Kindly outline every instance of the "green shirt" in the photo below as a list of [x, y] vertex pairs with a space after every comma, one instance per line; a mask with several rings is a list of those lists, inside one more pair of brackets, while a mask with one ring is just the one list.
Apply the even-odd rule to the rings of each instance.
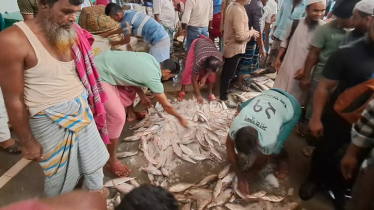
[[95, 59], [98, 71], [100, 75], [101, 80], [108, 83], [112, 85], [125, 86], [145, 86], [151, 89], [155, 93], [164, 93], [164, 88], [161, 82], [161, 72], [160, 65], [153, 56], [147, 53], [136, 52], [118, 51], [114, 51], [108, 50], [98, 55]]
[[319, 60], [316, 66], [313, 74], [313, 78], [319, 81], [322, 77], [322, 72], [325, 65], [328, 59], [332, 53], [339, 49], [340, 44], [344, 37], [346, 33], [345, 29], [339, 28], [338, 29], [337, 24], [336, 20], [334, 20], [321, 26], [316, 31], [312, 41], [311, 45], [317, 48], [322, 48], [321, 52], [319, 56]]

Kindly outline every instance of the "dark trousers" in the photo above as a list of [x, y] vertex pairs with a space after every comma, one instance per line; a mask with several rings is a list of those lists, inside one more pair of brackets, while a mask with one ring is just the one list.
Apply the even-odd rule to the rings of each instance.
[[373, 166], [369, 166], [369, 167], [362, 169], [359, 174], [352, 191], [352, 198], [348, 205], [347, 210], [373, 210], [374, 208], [374, 168]]
[[220, 100], [226, 101], [227, 99], [228, 101], [228, 93], [227, 93], [232, 79], [234, 78], [239, 61], [242, 55], [240, 54], [238, 54], [230, 58], [225, 58], [225, 62], [223, 68], [221, 76], [220, 91]]

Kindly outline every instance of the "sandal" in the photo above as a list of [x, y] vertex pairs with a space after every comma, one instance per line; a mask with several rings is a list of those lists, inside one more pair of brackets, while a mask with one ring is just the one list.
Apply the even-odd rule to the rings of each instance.
[[233, 85], [234, 88], [241, 91], [247, 92], [251, 92], [252, 90], [248, 87], [244, 85], [242, 85], [239, 87], [235, 85]]
[[135, 118], [127, 118], [128, 123], [129, 122], [132, 122], [136, 120], [141, 120], [145, 118], [147, 114], [147, 112], [145, 111], [141, 111], [143, 112], [135, 112]]
[[209, 101], [212, 101], [210, 102], [215, 101], [216, 101], [216, 98], [214, 94], [210, 94], [212, 95], [209, 95]]
[[15, 141], [14, 140], [14, 144], [6, 148], [4, 148], [2, 149], [9, 153], [14, 154], [20, 154], [22, 152], [22, 148], [19, 142]]
[[306, 157], [311, 157], [314, 151], [315, 147], [311, 146], [305, 146], [302, 150], [303, 155]]
[[[128, 167], [124, 165], [118, 160], [117, 160], [115, 164], [111, 166], [110, 167], [107, 163], [105, 166], [105, 169], [113, 173], [115, 176], [120, 177], [128, 177], [130, 175], [131, 171]], [[123, 174], [123, 175], [120, 174], [124, 173]]]
[[180, 101], [182, 101], [183, 100], [185, 96], [185, 92], [184, 91], [180, 91], [182, 92], [179, 92], [177, 100]]

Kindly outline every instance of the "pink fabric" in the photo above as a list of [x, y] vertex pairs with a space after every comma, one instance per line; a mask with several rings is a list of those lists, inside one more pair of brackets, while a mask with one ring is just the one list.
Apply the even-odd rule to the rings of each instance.
[[[196, 41], [201, 38], [207, 38], [204, 36], [200, 36], [200, 38], [194, 40], [192, 43], [186, 59], [185, 65], [185, 69], [182, 76], [182, 85], [190, 85], [191, 83], [193, 68], [195, 57], [195, 49], [194, 51]], [[216, 77], [215, 73], [211, 73], [207, 79], [207, 81], [211, 83], [215, 83], [216, 79]], [[200, 72], [200, 74], [198, 78], [199, 81], [205, 74], [204, 72]]]
[[22, 201], [5, 207], [0, 209], [1, 210], [53, 210], [53, 208], [45, 204], [43, 204], [37, 200], [30, 200], [26, 201]]
[[103, 85], [106, 91], [108, 98], [108, 102], [104, 104], [106, 111], [106, 115], [108, 131], [110, 139], [114, 139], [119, 138], [122, 132], [124, 125], [126, 121], [126, 113], [125, 108], [133, 104], [134, 100], [135, 100], [136, 94], [135, 90], [131, 87], [123, 86], [114, 86], [108, 83], [104, 82], [103, 81]]
[[[105, 109], [103, 103], [107, 102], [107, 97], [104, 91], [94, 60], [93, 54], [90, 43], [86, 37], [89, 33], [84, 31], [76, 24], [74, 24], [75, 30], [76, 28], [78, 38], [77, 43], [73, 47], [73, 55], [77, 69], [78, 74], [80, 78], [88, 93], [88, 98], [87, 100], [94, 117], [95, 122], [99, 132], [105, 144], [110, 144], [106, 123], [106, 115]], [[93, 40], [88, 37], [91, 41]]]
[[107, 6], [109, 3], [109, 1], [107, 0], [96, 0], [95, 5], [102, 5]]

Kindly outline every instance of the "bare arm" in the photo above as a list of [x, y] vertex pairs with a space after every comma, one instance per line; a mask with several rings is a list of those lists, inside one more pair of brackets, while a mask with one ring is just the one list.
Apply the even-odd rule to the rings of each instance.
[[101, 35], [104, 37], [106, 37], [117, 34], [122, 34], [123, 32], [124, 31], [120, 28], [117, 29], [112, 31], [110, 31]]
[[192, 73], [192, 75], [191, 79], [192, 85], [197, 95], [197, 97], [201, 97], [200, 89], [198, 84], [197, 79], [199, 75], [200, 74]]
[[154, 14], [154, 19], [158, 22], [160, 22], [159, 15], [160, 14]]
[[236, 162], [236, 155], [234, 147], [235, 147], [234, 142], [234, 141], [228, 134], [226, 142], [227, 158], [229, 162], [234, 170], [235, 171], [237, 172], [238, 168]]
[[304, 74], [304, 78], [310, 79], [310, 74], [313, 67], [314, 66], [318, 63], [319, 57], [320, 54], [322, 49], [317, 47], [311, 46], [311, 49], [306, 60], [304, 69], [305, 73]]
[[18, 29], [12, 27], [0, 33], [0, 46], [2, 46], [2, 50], [0, 52], [0, 84], [4, 97], [5, 104], [8, 112], [10, 122], [20, 141], [23, 148], [22, 151], [24, 158], [32, 160], [41, 161], [40, 157], [42, 157], [43, 149], [39, 143], [34, 138], [29, 123], [29, 115], [24, 100], [24, 78], [25, 60], [29, 53], [25, 50], [19, 51], [14, 49], [19, 49], [24, 45], [30, 45], [24, 42], [25, 38], [20, 35]]
[[166, 95], [163, 93], [156, 93], [155, 96], [156, 100], [162, 105], [164, 109], [168, 114], [172, 115], [178, 119], [180, 123], [183, 127], [187, 127], [187, 123], [185, 119], [178, 113], [177, 113], [173, 107], [168, 101]]
[[113, 46], [118, 45], [122, 45], [130, 43], [131, 39], [131, 36], [129, 35], [124, 35], [124, 38], [118, 41], [110, 41], [110, 44]]

